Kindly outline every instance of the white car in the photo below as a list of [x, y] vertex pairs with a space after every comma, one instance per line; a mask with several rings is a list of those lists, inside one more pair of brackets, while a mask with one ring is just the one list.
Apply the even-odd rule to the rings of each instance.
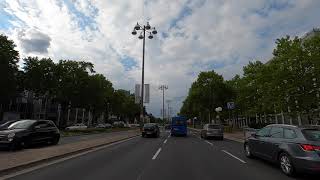
[[66, 126], [66, 130], [76, 130], [87, 129], [87, 126], [81, 123], [77, 124], [75, 124], [71, 126], [67, 127]]
[[94, 128], [112, 128], [112, 125], [110, 124], [99, 124]]

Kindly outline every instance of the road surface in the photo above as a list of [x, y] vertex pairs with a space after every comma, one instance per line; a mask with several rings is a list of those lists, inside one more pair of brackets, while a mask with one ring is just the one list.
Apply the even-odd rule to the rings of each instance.
[[[191, 134], [187, 137], [170, 137], [169, 132], [163, 132], [160, 138], [146, 138], [138, 137], [122, 143], [118, 144], [81, 156], [48, 166], [10, 178], [13, 180], [67, 180], [71, 179], [76, 180], [139, 180], [192, 180], [196, 179], [203, 180], [233, 180], [237, 179], [250, 180], [293, 180], [281, 173], [277, 166], [265, 162], [261, 160], [245, 158], [242, 152], [242, 144], [240, 143], [228, 140], [220, 141], [200, 139], [197, 135]], [[300, 176], [294, 179], [319, 179], [319, 177], [311, 176]]]

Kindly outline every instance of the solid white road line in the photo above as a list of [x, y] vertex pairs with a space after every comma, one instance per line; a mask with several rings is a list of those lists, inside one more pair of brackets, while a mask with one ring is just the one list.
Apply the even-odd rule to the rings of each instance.
[[236, 159], [243, 163], [247, 163], [245, 161], [237, 157], [229, 152], [225, 150], [223, 150], [221, 151]]
[[167, 138], [164, 142], [165, 145], [167, 142]]
[[152, 158], [152, 160], [155, 160], [159, 154], [161, 150], [161, 148], [159, 148]]
[[214, 144], [210, 142], [206, 140], [205, 142], [211, 145], [212, 147], [213, 145]]
[[36, 170], [39, 169], [55, 164], [68, 160], [81, 156], [97, 151], [108, 147], [123, 143], [139, 137], [140, 136], [137, 136], [133, 137], [109, 144], [89, 150], [84, 152], [69, 156], [59, 159], [51, 161], [47, 163], [42, 164], [32, 167], [24, 169], [20, 171], [14, 172], [0, 177], [0, 180], [3, 180], [15, 177], [16, 176], [31, 172]]

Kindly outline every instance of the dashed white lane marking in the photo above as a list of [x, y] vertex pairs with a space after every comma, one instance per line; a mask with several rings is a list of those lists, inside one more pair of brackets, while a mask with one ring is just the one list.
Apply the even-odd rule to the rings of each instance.
[[206, 140], [205, 142], [211, 145], [212, 147], [213, 145], [214, 144], [210, 142]]
[[229, 152], [225, 150], [222, 150], [222, 152], [223, 152], [234, 158], [243, 163], [247, 163], [245, 161], [237, 157]]
[[164, 142], [165, 145], [167, 142], [167, 138]]
[[155, 160], [161, 151], [161, 148], [159, 148], [152, 158], [152, 160]]

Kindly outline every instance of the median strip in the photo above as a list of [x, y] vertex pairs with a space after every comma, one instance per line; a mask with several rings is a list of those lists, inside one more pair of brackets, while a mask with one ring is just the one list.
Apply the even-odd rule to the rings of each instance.
[[245, 161], [237, 157], [229, 152], [225, 150], [222, 150], [222, 152], [223, 152], [234, 158], [243, 163], [247, 163]]

